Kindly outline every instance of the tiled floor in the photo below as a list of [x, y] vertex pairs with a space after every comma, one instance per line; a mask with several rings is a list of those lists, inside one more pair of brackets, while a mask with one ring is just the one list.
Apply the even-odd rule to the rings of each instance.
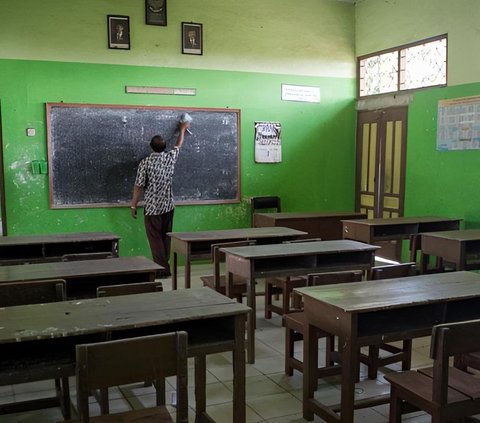
[[[296, 372], [292, 378], [284, 375], [284, 330], [281, 325], [281, 318], [276, 316], [270, 320], [263, 319], [263, 298], [257, 298], [256, 363], [246, 368], [247, 423], [265, 422], [274, 423], [300, 423], [305, 421], [302, 417], [302, 375]], [[208, 356], [207, 361], [207, 411], [219, 423], [231, 423], [231, 399], [232, 383], [231, 353]], [[139, 384], [111, 390], [110, 401], [111, 412], [128, 410], [132, 407], [153, 406], [154, 402], [153, 388]], [[20, 385], [0, 387], [0, 403], [6, 403], [53, 394], [53, 381], [47, 381]], [[0, 416], [0, 423], [53, 423], [63, 420], [58, 408]], [[357, 385], [356, 396], [360, 398], [380, 393], [388, 392], [389, 388], [380, 373], [376, 381], [366, 379], [365, 368], [362, 368], [362, 381]], [[338, 376], [325, 380], [321, 380], [316, 395], [326, 403], [338, 403], [340, 388]], [[388, 422], [388, 404], [355, 412], [355, 422], [380, 423]], [[428, 338], [414, 340], [413, 367], [419, 367], [430, 363]], [[192, 286], [200, 286], [199, 276], [210, 273], [210, 265], [198, 264], [192, 268]], [[406, 419], [409, 423], [422, 423], [430, 421], [430, 417], [422, 413], [414, 413]], [[189, 400], [192, 407], [194, 403], [193, 386], [193, 363], [190, 362], [189, 386]], [[98, 404], [91, 398], [92, 414], [98, 413]], [[72, 378], [71, 398], [75, 401], [75, 386]], [[164, 280], [164, 290], [170, 289], [170, 280]], [[194, 422], [194, 413], [191, 407], [190, 414], [190, 421]], [[323, 354], [324, 344], [320, 343], [319, 355]], [[167, 399], [171, 398], [172, 385], [170, 385]], [[183, 286], [183, 280], [179, 280], [179, 286]], [[316, 417], [315, 422], [324, 421]]]

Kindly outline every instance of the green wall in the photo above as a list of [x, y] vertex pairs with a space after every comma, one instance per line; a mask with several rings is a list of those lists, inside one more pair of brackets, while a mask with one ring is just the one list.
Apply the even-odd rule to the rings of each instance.
[[479, 81], [480, 55], [476, 54], [480, 40], [480, 32], [477, 25], [480, 20], [480, 2], [475, 0], [357, 0], [355, 6], [355, 44], [356, 56], [359, 56], [410, 43], [437, 35], [448, 34], [448, 82], [449, 86], [467, 83], [474, 83]]
[[[395, 1], [357, 0], [355, 6], [355, 49], [358, 56], [398, 46], [441, 34], [448, 34], [448, 88], [432, 88], [411, 94], [414, 100], [409, 104], [408, 123], [406, 190], [405, 201], [405, 216], [437, 215], [463, 218], [465, 228], [480, 227], [480, 205], [478, 198], [480, 151], [462, 151], [442, 152], [436, 151], [437, 118], [438, 100], [480, 95], [479, 75], [480, 55], [471, 53], [478, 50], [480, 39], [478, 24], [480, 17], [480, 5], [478, 0], [399, 0]], [[379, 96], [385, 105], [395, 105], [396, 95]], [[367, 109], [369, 103], [365, 101]]]
[[[241, 72], [113, 65], [11, 60], [0, 60], [0, 95], [2, 114], [5, 187], [8, 235], [22, 234], [85, 231], [111, 231], [122, 237], [121, 255], [150, 255], [143, 229], [142, 219], [132, 220], [128, 208], [89, 208], [49, 210], [48, 175], [36, 175], [31, 172], [31, 161], [46, 159], [46, 139], [45, 102], [151, 105], [193, 107], [227, 107], [241, 109], [241, 203], [225, 205], [177, 206], [174, 230], [179, 231], [237, 227], [249, 225], [249, 196], [275, 193], [281, 196], [285, 210], [353, 210], [354, 188], [354, 158], [355, 116], [354, 103], [355, 83], [354, 79]], [[254, 164], [254, 121], [277, 121], [282, 123], [283, 162], [279, 164]], [[321, 103], [281, 102], [281, 83], [319, 86], [321, 90]], [[197, 88], [197, 95], [193, 97], [125, 94], [125, 85], [192, 87]], [[38, 131], [35, 137], [26, 137], [26, 127], [33, 127]]]
[[479, 167], [480, 161], [480, 150], [462, 151], [436, 151], [437, 118], [438, 100], [480, 95], [480, 83], [445, 88], [433, 89], [418, 93], [414, 96], [414, 100], [409, 107], [407, 161], [405, 215], [435, 215], [464, 218], [464, 228], [480, 228], [480, 204], [479, 197], [480, 175]]
[[[333, 0], [303, 0], [295, 2], [291, 0], [168, 0], [166, 27], [145, 25], [145, 0], [0, 0], [0, 58], [115, 64], [125, 64], [160, 67], [208, 69], [354, 78], [355, 74], [354, 45], [354, 4]], [[127, 51], [108, 50], [106, 19], [108, 14], [130, 16], [131, 49]], [[203, 23], [204, 37], [204, 54], [200, 56], [181, 55], [181, 22]]]
[[[277, 193], [281, 196], [285, 210], [352, 210], [354, 206], [355, 85], [354, 20], [355, 6], [351, 3], [329, 0], [303, 0], [294, 4], [291, 0], [201, 0], [169, 0], [166, 27], [145, 25], [145, 0], [24, 0], [20, 2], [0, 0], [0, 95], [4, 164], [7, 230], [9, 235], [54, 232], [95, 231], [110, 231], [122, 236], [121, 255], [150, 255], [144, 232], [142, 219], [132, 220], [128, 208], [91, 208], [60, 210], [49, 210], [48, 175], [32, 175], [31, 161], [46, 159], [46, 141], [45, 103], [50, 102], [236, 108], [241, 109], [241, 203], [227, 205], [178, 206], [176, 212], [174, 231], [238, 227], [250, 224], [248, 200], [250, 196]], [[282, 164], [254, 164], [254, 121], [271, 121], [282, 123], [283, 160]], [[107, 18], [108, 14], [130, 16], [131, 49], [119, 51], [107, 48]], [[204, 55], [198, 56], [181, 54], [181, 22], [202, 22], [204, 33]], [[315, 104], [281, 101], [281, 83], [320, 86], [322, 102]], [[125, 94], [125, 85], [197, 88], [197, 95], [193, 97]], [[26, 137], [26, 128], [35, 128], [38, 134], [32, 138]]]

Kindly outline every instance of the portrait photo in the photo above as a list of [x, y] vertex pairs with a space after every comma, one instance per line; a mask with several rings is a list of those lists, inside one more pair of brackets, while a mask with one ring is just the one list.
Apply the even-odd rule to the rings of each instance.
[[167, 26], [167, 0], [145, 0], [145, 8], [146, 24], [150, 25]]
[[186, 54], [203, 55], [203, 43], [202, 24], [196, 23], [190, 23], [182, 22], [182, 53]]
[[108, 47], [111, 49], [130, 49], [130, 37], [129, 16], [121, 16], [107, 15], [108, 27]]

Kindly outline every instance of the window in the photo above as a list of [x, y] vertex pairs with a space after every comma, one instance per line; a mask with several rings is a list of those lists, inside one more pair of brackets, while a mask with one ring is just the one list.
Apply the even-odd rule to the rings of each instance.
[[427, 87], [447, 85], [447, 36], [443, 35], [438, 37], [432, 38], [381, 52], [358, 58], [359, 92], [360, 97], [386, 93], [390, 93]]

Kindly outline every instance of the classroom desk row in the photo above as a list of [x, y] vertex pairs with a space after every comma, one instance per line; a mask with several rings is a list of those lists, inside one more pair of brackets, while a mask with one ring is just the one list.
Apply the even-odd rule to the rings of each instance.
[[60, 261], [64, 259], [96, 258], [119, 257], [119, 237], [113, 234], [105, 232], [81, 232], [79, 233], [51, 234], [21, 236], [0, 236], [0, 265], [7, 265], [31, 263], [40, 263]]
[[[359, 401], [354, 401], [357, 355], [360, 347], [379, 343], [385, 339], [389, 341], [408, 339], [430, 335], [434, 325], [480, 318], [480, 274], [462, 271], [414, 276], [406, 278], [371, 281], [303, 288], [295, 290], [303, 295], [305, 312], [309, 326], [304, 341], [303, 417], [308, 421], [313, 420], [314, 414], [329, 423], [354, 423], [354, 409], [370, 407], [388, 402], [388, 396], [383, 396], [363, 399]], [[337, 336], [341, 347], [341, 403], [328, 406], [313, 398], [317, 386], [318, 348], [316, 339], [317, 327]]]
[[96, 287], [103, 285], [155, 281], [156, 271], [162, 268], [151, 260], [144, 257], [121, 257], [98, 260], [89, 260], [39, 263], [19, 265], [0, 266], [0, 283], [30, 281], [52, 279], [62, 279], [66, 281], [67, 297], [72, 298], [91, 298], [96, 296]]
[[[343, 355], [341, 404], [328, 408], [312, 399], [316, 379], [310, 377], [317, 366], [316, 349], [310, 339], [312, 328], [306, 337], [304, 362], [306, 367], [304, 383], [304, 418], [311, 419], [314, 413], [329, 421], [340, 421], [335, 411], [340, 411], [344, 422], [352, 421], [355, 406], [366, 407], [386, 401], [378, 398], [357, 405], [353, 402], [355, 353], [359, 346], [376, 343], [386, 334], [391, 339], [426, 335], [434, 324], [480, 317], [475, 311], [480, 303], [480, 276], [467, 272], [455, 272], [372, 283], [363, 281], [360, 285], [336, 286], [333, 291], [326, 287], [305, 288], [298, 290], [304, 296], [306, 314], [310, 323], [340, 337]], [[254, 335], [255, 324], [248, 307], [236, 303], [208, 289], [200, 289], [134, 296], [129, 300], [116, 299], [122, 307], [107, 309], [109, 318], [122, 323], [89, 326], [89, 315], [105, 305], [100, 299], [71, 303], [51, 303], [52, 313], [45, 316], [49, 322], [43, 322], [35, 313], [36, 306], [26, 306], [32, 327], [22, 331], [14, 326], [10, 329], [0, 331], [0, 343], [8, 344], [9, 360], [28, 361], [19, 351], [17, 342], [33, 341], [32, 335], [42, 327], [63, 329], [63, 335], [81, 341], [109, 328], [120, 336], [136, 336], [141, 333], [153, 333], [170, 330], [185, 330], [192, 332], [190, 354], [196, 357], [195, 373], [201, 385], [205, 380], [205, 354], [218, 351], [234, 351], [234, 369], [238, 382], [234, 390], [234, 422], [245, 422], [245, 353], [244, 346], [245, 316], [248, 316], [247, 332], [247, 362], [254, 362], [255, 352]], [[175, 254], [183, 251], [190, 260], [209, 257], [211, 244], [227, 240], [256, 239], [261, 245], [221, 249], [225, 253], [228, 278], [227, 295], [232, 288], [234, 274], [248, 280], [247, 305], [255, 309], [255, 279], [260, 277], [301, 275], [317, 272], [343, 270], [368, 270], [374, 263], [376, 246], [350, 240], [282, 244], [281, 241], [306, 236], [305, 232], [289, 228], [275, 227], [189, 233], [172, 233]], [[68, 295], [76, 297], [94, 296], [94, 288], [100, 284], [113, 284], [153, 280], [160, 266], [142, 257], [40, 263], [23, 266], [0, 266], [0, 281], [7, 282], [59, 278], [67, 280]], [[452, 231], [422, 233], [422, 256], [436, 255], [443, 258], [458, 270], [478, 268], [480, 261], [480, 230]], [[412, 217], [401, 221], [378, 224], [384, 230], [379, 232], [368, 218], [364, 220], [372, 239], [394, 235], [395, 226], [399, 236], [405, 237], [408, 231], [458, 226], [459, 219], [417, 218], [416, 228], [412, 229]], [[226, 342], [220, 340], [212, 328], [210, 338], [205, 337], [197, 348], [197, 335], [206, 322], [234, 334]], [[156, 314], [162, 310], [169, 315], [169, 307], [150, 309], [149, 300], [163, 298], [179, 312], [177, 318], [168, 323]], [[205, 413], [205, 388], [199, 388], [196, 412]], [[2, 320], [13, 324], [18, 319], [25, 327], [25, 321], [6, 313]], [[69, 306], [57, 304], [91, 304], [92, 310], [82, 307], [65, 311]], [[221, 303], [229, 317], [225, 321], [214, 305]], [[141, 316], [142, 322], [136, 321], [135, 312], [140, 309], [153, 311]], [[45, 338], [34, 336], [39, 341], [57, 337], [54, 333], [47, 333]], [[4, 310], [18, 309], [20, 316], [26, 312], [21, 306]], [[364, 232], [349, 229], [349, 234]], [[347, 227], [352, 228], [351, 221], [346, 221]], [[177, 273], [175, 256], [174, 276]], [[40, 371], [33, 366], [32, 372]], [[232, 318], [233, 304], [236, 308]], [[73, 315], [76, 320], [65, 317]], [[125, 300], [131, 307], [123, 305]]]
[[0, 308], [0, 319], [2, 326], [0, 333], [0, 344], [2, 351], [2, 359], [0, 365], [0, 384], [11, 384], [36, 380], [44, 380], [75, 375], [75, 345], [85, 343], [186, 330], [188, 334], [188, 355], [195, 358], [195, 392], [197, 421], [211, 421], [206, 414], [206, 354], [232, 351], [233, 385], [233, 411], [231, 421], [237, 423], [245, 423], [245, 321], [249, 308], [207, 288], [195, 289], [71, 301]]

